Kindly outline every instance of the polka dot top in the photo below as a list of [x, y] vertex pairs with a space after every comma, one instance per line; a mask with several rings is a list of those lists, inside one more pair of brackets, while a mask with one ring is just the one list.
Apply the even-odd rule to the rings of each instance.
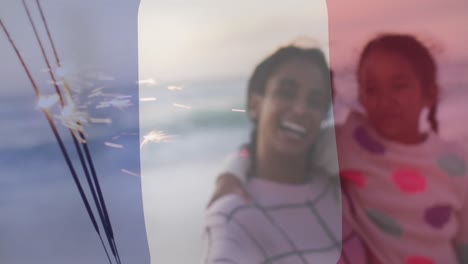
[[373, 253], [382, 263], [407, 264], [445, 264], [468, 263], [468, 206], [467, 201], [468, 181], [466, 157], [462, 150], [455, 145], [443, 141], [432, 133], [423, 143], [416, 145], [404, 145], [384, 140], [361, 119], [354, 116], [342, 126], [336, 128], [339, 168], [344, 194], [343, 213], [350, 221], [353, 227], [367, 243]]

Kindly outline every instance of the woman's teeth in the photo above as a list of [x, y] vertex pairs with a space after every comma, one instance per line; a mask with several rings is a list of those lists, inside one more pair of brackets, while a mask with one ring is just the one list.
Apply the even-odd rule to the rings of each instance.
[[305, 128], [302, 126], [288, 121], [284, 121], [280, 123], [281, 128], [282, 128], [297, 135], [301, 137], [305, 137], [307, 132], [306, 128]]

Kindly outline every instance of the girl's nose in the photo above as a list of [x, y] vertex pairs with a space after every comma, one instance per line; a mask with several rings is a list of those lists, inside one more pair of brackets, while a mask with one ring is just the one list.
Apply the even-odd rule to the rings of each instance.
[[390, 91], [391, 90], [385, 89], [379, 93], [377, 103], [378, 101], [378, 106], [381, 108], [387, 109], [388, 108], [392, 108], [396, 107], [396, 104], [397, 100], [395, 100], [395, 94]]

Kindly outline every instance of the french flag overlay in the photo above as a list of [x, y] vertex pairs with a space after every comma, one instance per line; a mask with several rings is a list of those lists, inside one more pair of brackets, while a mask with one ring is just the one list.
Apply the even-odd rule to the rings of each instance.
[[[468, 126], [465, 121], [468, 113], [468, 31], [468, 6], [465, 0], [417, 0], [385, 1], [363, 0], [220, 1], [134, 0], [2, 0], [0, 4], [0, 133], [0, 263], [117, 263], [186, 264], [191, 263], [329, 263], [322, 260], [343, 264], [363, 263], [418, 264], [468, 264]], [[333, 107], [322, 124], [332, 130], [333, 147], [317, 154], [318, 163], [330, 165], [320, 170], [330, 177], [311, 186], [286, 186], [256, 179], [246, 188], [255, 194], [247, 204], [236, 195], [228, 195], [207, 208], [216, 189], [218, 176], [235, 166], [239, 174], [245, 173], [252, 155], [243, 145], [249, 142], [252, 128], [246, 103], [248, 81], [258, 63], [281, 47], [292, 43], [305, 47], [317, 47], [323, 51], [333, 73], [334, 92]], [[359, 97], [358, 64], [362, 50], [369, 41], [384, 33], [411, 35], [428, 48], [436, 63], [438, 88], [436, 118], [439, 131], [417, 147], [396, 143], [383, 137], [368, 124], [369, 116]], [[423, 132], [432, 131], [426, 108], [421, 115], [418, 127]], [[244, 240], [230, 239], [231, 230]], [[307, 237], [319, 238], [308, 244]], [[336, 208], [328, 206], [337, 199]], [[234, 155], [236, 162], [227, 164]]]

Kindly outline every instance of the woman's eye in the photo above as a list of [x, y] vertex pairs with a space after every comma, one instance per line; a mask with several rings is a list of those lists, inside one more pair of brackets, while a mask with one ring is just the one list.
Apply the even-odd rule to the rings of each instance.
[[292, 90], [293, 89], [282, 88], [284, 89], [279, 89], [278, 94], [281, 98], [286, 98], [291, 99], [289, 98], [294, 98], [295, 94]]
[[309, 104], [310, 107], [314, 109], [323, 109], [325, 106], [325, 99], [323, 98], [318, 97], [314, 97], [308, 100]]
[[278, 84], [278, 88], [276, 93], [280, 98], [287, 99], [292, 99], [296, 96], [297, 90], [297, 84], [294, 80], [286, 79], [282, 79]]

